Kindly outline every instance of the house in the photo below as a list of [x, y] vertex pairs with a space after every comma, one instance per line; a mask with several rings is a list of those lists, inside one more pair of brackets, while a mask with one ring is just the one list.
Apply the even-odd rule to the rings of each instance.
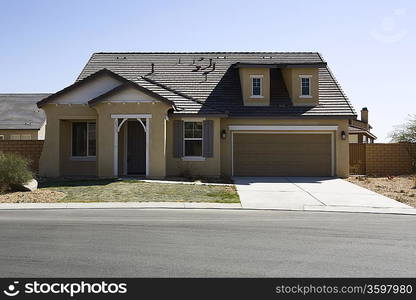
[[368, 110], [365, 106], [361, 111], [361, 120], [352, 119], [350, 120], [349, 133], [349, 142], [352, 143], [360, 143], [358, 144], [367, 143], [374, 143], [374, 140], [378, 138], [373, 134], [370, 132], [372, 128], [372, 127], [368, 122]]
[[44, 111], [37, 107], [36, 103], [42, 99], [50, 95], [51, 94], [0, 94], [0, 140], [43, 140], [45, 136], [45, 131], [46, 119]]
[[356, 119], [356, 112], [320, 54], [315, 52], [246, 52], [140, 53], [94, 53], [73, 84], [39, 101], [38, 105], [47, 115], [46, 138], [40, 161], [40, 174], [44, 176], [70, 176], [74, 175], [108, 177], [131, 175], [142, 175], [153, 178], [187, 175], [212, 176], [349, 176], [349, 144], [348, 140], [349, 122]]

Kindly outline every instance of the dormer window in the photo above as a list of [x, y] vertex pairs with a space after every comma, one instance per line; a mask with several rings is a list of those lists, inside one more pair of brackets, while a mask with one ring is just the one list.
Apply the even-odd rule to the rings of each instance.
[[311, 92], [311, 75], [300, 75], [300, 97], [306, 98], [310, 98], [312, 97]]
[[263, 75], [251, 75], [252, 90], [252, 94], [251, 97], [254, 98], [263, 98], [262, 84], [263, 80]]

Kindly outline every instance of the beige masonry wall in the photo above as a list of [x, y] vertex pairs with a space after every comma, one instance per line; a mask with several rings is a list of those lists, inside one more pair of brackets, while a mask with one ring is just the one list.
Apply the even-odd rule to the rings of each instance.
[[221, 174], [225, 176], [232, 176], [232, 143], [231, 132], [227, 127], [231, 125], [306, 125], [327, 125], [325, 126], [333, 125], [337, 125], [339, 129], [335, 133], [335, 175], [341, 177], [347, 177], [349, 174], [349, 146], [348, 139], [344, 140], [341, 139], [341, 132], [343, 131], [348, 132], [348, 120], [310, 119], [281, 119], [277, 120], [265, 119], [221, 119], [221, 130], [226, 130], [227, 134], [226, 139], [221, 139]]
[[[213, 129], [214, 133], [213, 137], [214, 149], [213, 157], [207, 158], [202, 161], [185, 161], [181, 158], [177, 158], [173, 157], [173, 151], [174, 145], [173, 138], [174, 126], [173, 128], [174, 119], [169, 120], [167, 123], [167, 149], [166, 153], [167, 169], [166, 176], [197, 176], [218, 177], [221, 173], [221, 166], [220, 161], [221, 157], [220, 148], [220, 125], [221, 123], [220, 118], [199, 118], [198, 120], [213, 120]], [[187, 118], [183, 118], [185, 121]]]

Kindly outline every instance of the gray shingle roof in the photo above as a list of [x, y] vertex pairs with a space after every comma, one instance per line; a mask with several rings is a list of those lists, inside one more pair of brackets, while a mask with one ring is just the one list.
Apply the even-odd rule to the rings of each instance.
[[[340, 116], [351, 117], [357, 115], [345, 94], [319, 53], [313, 52], [211, 52], [177, 53], [162, 52], [158, 53], [145, 52], [133, 53], [120, 52], [120, 53], [94, 53], [77, 79], [78, 81], [104, 68], [112, 71], [174, 102], [179, 111], [174, 112], [178, 114], [225, 114], [238, 117], [285, 116], [331, 116], [335, 117]], [[275, 77], [275, 83], [271, 90], [271, 105], [267, 107], [248, 107], [243, 105], [238, 69], [231, 67], [237, 63], [264, 64], [321, 64], [319, 71], [319, 84], [320, 104], [315, 107], [293, 107], [285, 86], [282, 83], [280, 69], [272, 69], [272, 81]], [[155, 72], [151, 73], [151, 63], [153, 63]]]
[[0, 94], [0, 129], [40, 129], [45, 121], [45, 116], [44, 111], [38, 108], [36, 104], [41, 99], [46, 97], [51, 94], [41, 93], [31, 94]]

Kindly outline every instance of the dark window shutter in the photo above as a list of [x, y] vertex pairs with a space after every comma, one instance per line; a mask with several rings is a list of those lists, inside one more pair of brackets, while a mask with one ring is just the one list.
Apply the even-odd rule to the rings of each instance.
[[203, 157], [213, 157], [213, 134], [214, 136], [213, 127], [213, 121], [211, 120], [205, 120], [207, 121], [203, 121]]
[[183, 157], [183, 143], [184, 139], [183, 132], [183, 121], [179, 120], [175, 120], [174, 123], [173, 142], [173, 148], [174, 146], [173, 153], [174, 157], [177, 158]]

